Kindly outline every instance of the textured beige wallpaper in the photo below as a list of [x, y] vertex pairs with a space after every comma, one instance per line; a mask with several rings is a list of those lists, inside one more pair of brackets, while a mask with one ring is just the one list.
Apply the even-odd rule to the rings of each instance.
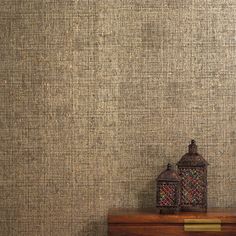
[[105, 236], [107, 228], [106, 223], [107, 210], [112, 207], [147, 207], [155, 205], [155, 178], [168, 161], [177, 162], [184, 153], [191, 138], [195, 138], [199, 146], [199, 152], [209, 161], [209, 205], [229, 207], [236, 206], [236, 43], [236, 0], [36, 0], [0, 0], [0, 116], [1, 120], [0, 163], [0, 236]]

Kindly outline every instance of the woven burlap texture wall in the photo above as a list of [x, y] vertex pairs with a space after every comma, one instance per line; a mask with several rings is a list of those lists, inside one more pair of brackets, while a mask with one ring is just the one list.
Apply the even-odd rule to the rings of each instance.
[[107, 235], [106, 215], [109, 208], [116, 207], [148, 207], [155, 206], [155, 178], [168, 162], [176, 163], [184, 153], [191, 138], [195, 138], [199, 146], [199, 151], [209, 163], [209, 206], [236, 207], [236, 93], [236, 50], [236, 32], [235, 28], [236, 8], [236, 0], [47, 0], [0, 0], [0, 7], [0, 97], [1, 136], [0, 175], [0, 235], [5, 236], [103, 236]]

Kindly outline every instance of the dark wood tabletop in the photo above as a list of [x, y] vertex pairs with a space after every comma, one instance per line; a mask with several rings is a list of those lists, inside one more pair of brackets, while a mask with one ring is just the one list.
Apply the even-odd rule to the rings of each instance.
[[183, 223], [185, 219], [196, 219], [200, 218], [207, 219], [221, 219], [221, 223], [232, 223], [236, 224], [236, 208], [209, 208], [207, 212], [180, 212], [173, 214], [166, 215], [160, 214], [158, 210], [154, 208], [140, 209], [122, 209], [116, 208], [118, 209], [110, 209], [108, 215], [108, 223], [137, 223]]
[[181, 212], [174, 214], [160, 214], [157, 209], [153, 208], [154, 209], [110, 209], [108, 216], [108, 235], [111, 236], [194, 236], [236, 236], [236, 208], [211, 208], [206, 212]]

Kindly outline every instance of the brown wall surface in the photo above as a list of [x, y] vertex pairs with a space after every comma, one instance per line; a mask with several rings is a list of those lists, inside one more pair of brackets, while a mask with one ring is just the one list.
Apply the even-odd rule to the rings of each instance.
[[199, 152], [209, 161], [209, 206], [220, 206], [229, 207], [236, 206], [236, 86], [236, 31], [235, 27], [236, 11], [236, 0], [45, 0], [0, 0], [0, 116], [1, 120], [0, 163], [0, 235], [29, 236], [43, 235], [62, 236], [106, 236], [106, 218], [107, 210], [112, 207], [146, 207], [155, 206], [155, 178], [168, 162], [176, 163], [184, 153], [191, 138], [195, 138], [199, 146]]

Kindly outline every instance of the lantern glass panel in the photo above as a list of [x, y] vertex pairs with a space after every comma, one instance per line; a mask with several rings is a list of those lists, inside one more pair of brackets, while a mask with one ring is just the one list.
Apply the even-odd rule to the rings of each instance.
[[180, 171], [180, 175], [182, 182], [181, 204], [182, 205], [203, 205], [205, 200], [205, 178], [204, 180], [205, 172], [205, 168], [201, 167], [197, 167], [199, 168], [181, 168]]
[[160, 194], [159, 203], [158, 205], [163, 206], [175, 206], [177, 204], [176, 201], [176, 195], [177, 193], [176, 184], [166, 183], [162, 183], [161, 185], [160, 183], [159, 190]]

